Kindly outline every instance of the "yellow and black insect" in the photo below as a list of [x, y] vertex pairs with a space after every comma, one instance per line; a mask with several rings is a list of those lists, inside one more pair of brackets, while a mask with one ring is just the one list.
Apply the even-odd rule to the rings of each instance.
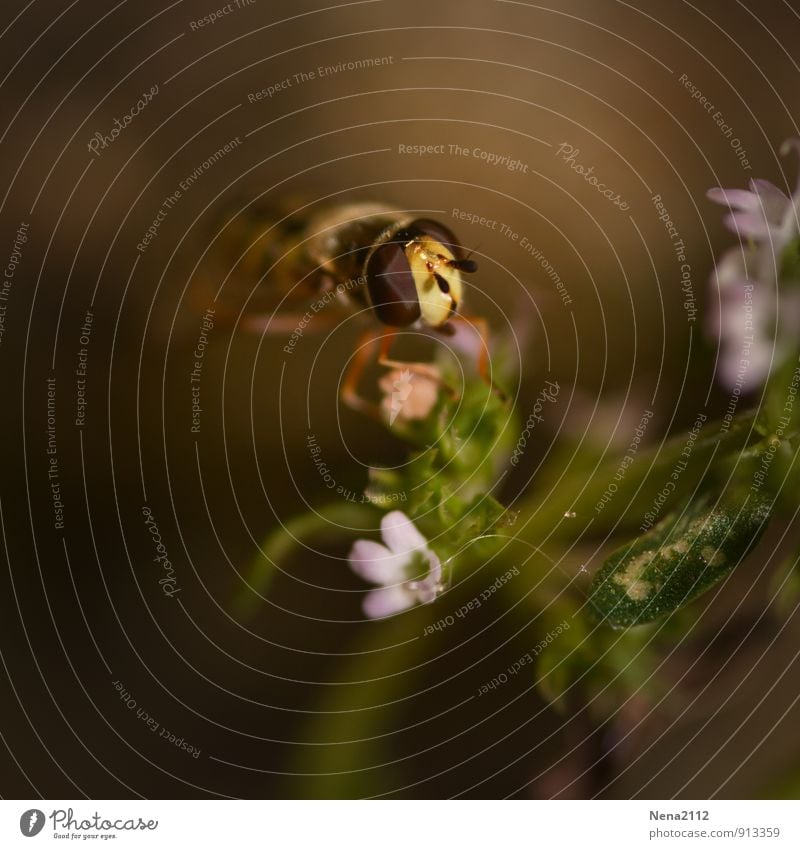
[[[253, 203], [229, 218], [210, 249], [209, 261], [203, 271], [220, 282], [231, 280], [256, 293], [257, 313], [250, 312], [244, 323], [248, 329], [284, 333], [298, 322], [288, 311], [327, 295], [334, 306], [373, 315], [383, 328], [371, 330], [360, 346], [342, 386], [342, 397], [351, 407], [368, 408], [356, 391], [359, 377], [370, 355], [371, 341], [381, 340], [380, 363], [398, 365], [387, 357], [393, 336], [399, 329], [416, 327], [451, 336], [456, 321], [468, 322], [480, 335], [479, 371], [490, 386], [485, 320], [465, 316], [461, 310], [464, 290], [462, 275], [476, 272], [477, 264], [464, 251], [454, 234], [440, 222], [414, 216], [378, 203], [344, 203], [304, 213], [293, 211], [281, 217]], [[334, 320], [335, 312], [327, 311], [327, 320]], [[263, 308], [267, 299], [273, 309]]]

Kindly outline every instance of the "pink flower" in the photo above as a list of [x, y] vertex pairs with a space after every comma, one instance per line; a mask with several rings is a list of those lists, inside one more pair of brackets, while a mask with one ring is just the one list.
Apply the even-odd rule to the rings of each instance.
[[[719, 298], [719, 312], [710, 312], [709, 331], [720, 340], [719, 377], [726, 389], [744, 392], [751, 391], [763, 383], [772, 369], [797, 347], [800, 313], [800, 292], [786, 286], [778, 286], [783, 254], [800, 233], [798, 214], [800, 207], [800, 179], [791, 198], [767, 180], [751, 179], [749, 190], [713, 188], [707, 194], [712, 201], [728, 206], [730, 211], [725, 220], [726, 224], [744, 243], [725, 252], [712, 274], [711, 282]], [[784, 155], [792, 148], [800, 153], [800, 139], [788, 139], [780, 149]]]
[[[757, 243], [769, 243], [773, 257], [779, 259], [785, 248], [800, 231], [798, 223], [798, 206], [800, 202], [800, 178], [791, 198], [769, 181], [761, 179], [750, 179], [750, 190], [711, 188], [706, 195], [712, 200], [728, 207], [731, 213], [724, 220], [729, 229], [741, 238], [750, 239]], [[793, 138], [785, 141], [781, 148], [782, 155], [786, 155], [793, 148], [800, 154], [800, 139]]]
[[764, 285], [748, 275], [745, 253], [740, 246], [729, 250], [723, 255], [712, 275], [712, 285], [716, 282], [720, 302], [718, 311], [710, 312], [708, 325], [710, 331], [720, 342], [719, 379], [726, 389], [748, 392], [760, 386], [769, 375], [775, 353], [774, 331], [776, 314], [776, 302], [775, 289], [768, 284]]
[[383, 375], [379, 382], [379, 386], [383, 393], [381, 408], [390, 425], [394, 424], [398, 419], [402, 422], [425, 419], [433, 409], [438, 399], [441, 385], [440, 373], [435, 366], [419, 363], [414, 365], [414, 369], [395, 369]]
[[371, 618], [387, 617], [410, 607], [417, 603], [427, 603], [433, 601], [441, 591], [441, 563], [436, 554], [428, 548], [426, 540], [407, 516], [401, 511], [392, 511], [384, 516], [381, 522], [381, 533], [385, 545], [371, 540], [362, 539], [355, 542], [349, 554], [350, 566], [356, 574], [379, 587], [367, 593], [363, 606], [364, 613]]

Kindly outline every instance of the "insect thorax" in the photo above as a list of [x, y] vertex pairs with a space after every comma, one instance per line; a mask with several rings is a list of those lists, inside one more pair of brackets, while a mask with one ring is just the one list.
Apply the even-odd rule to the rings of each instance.
[[323, 206], [312, 205], [289, 212], [261, 202], [252, 202], [235, 213], [231, 210], [217, 226], [221, 228], [210, 249], [209, 264], [216, 276], [228, 275], [249, 291], [256, 287], [271, 297], [289, 294], [300, 298], [341, 287], [345, 299], [366, 304], [364, 265], [369, 250], [381, 235], [402, 225], [409, 217], [385, 205], [374, 203], [346, 203]]

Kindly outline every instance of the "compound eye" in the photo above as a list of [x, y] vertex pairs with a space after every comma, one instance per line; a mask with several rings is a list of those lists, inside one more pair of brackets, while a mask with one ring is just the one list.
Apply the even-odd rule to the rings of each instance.
[[477, 270], [477, 263], [466, 255], [463, 248], [454, 234], [448, 228], [436, 221], [429, 219], [417, 219], [408, 226], [410, 231], [420, 233], [447, 248], [453, 256], [452, 266], [463, 272], [472, 273]]
[[454, 256], [458, 259], [462, 258], [463, 252], [461, 246], [456, 237], [448, 228], [438, 222], [428, 219], [418, 219], [409, 224], [408, 230], [421, 233], [448, 248]]
[[414, 278], [402, 243], [391, 242], [378, 247], [371, 255], [366, 266], [367, 285], [371, 303], [379, 320], [386, 325], [397, 327], [408, 327], [420, 317], [420, 305]]

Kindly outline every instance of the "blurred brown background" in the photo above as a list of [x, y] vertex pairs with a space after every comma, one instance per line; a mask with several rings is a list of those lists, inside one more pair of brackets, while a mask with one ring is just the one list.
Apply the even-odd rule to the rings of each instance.
[[[469, 2], [235, 3], [214, 23], [196, 24], [219, 7], [209, 3], [81, 2], [71, 5], [6, 3], [2, 39], [2, 256], [10, 255], [20, 221], [30, 226], [9, 297], [2, 343], [2, 514], [8, 570], [3, 570], [2, 793], [6, 796], [301, 796], [309, 794], [479, 795], [742, 796], [771, 792], [797, 758], [797, 622], [775, 620], [752, 573], [738, 576], [719, 593], [717, 613], [666, 662], [671, 688], [643, 721], [629, 715], [612, 728], [591, 729], [549, 710], [525, 680], [484, 701], [464, 700], [515, 656], [523, 621], [490, 609], [420, 650], [411, 667], [392, 660], [392, 631], [360, 621], [361, 584], [348, 571], [341, 542], [297, 557], [252, 622], [237, 622], [230, 605], [261, 540], [278, 522], [328, 498], [304, 446], [309, 429], [325, 440], [326, 459], [344, 485], [360, 490], [366, 464], [401, 458], [403, 450], [376, 424], [336, 406], [335, 386], [358, 332], [350, 323], [335, 330], [315, 364], [319, 343], [308, 338], [288, 363], [280, 339], [235, 334], [222, 320], [212, 331], [202, 370], [202, 433], [192, 434], [189, 373], [208, 297], [191, 275], [219, 221], [214, 209], [237, 198], [366, 198], [430, 213], [453, 228], [481, 262], [468, 294], [470, 310], [488, 316], [499, 338], [529, 322], [518, 403], [522, 415], [547, 374], [578, 388], [585, 401], [566, 415], [565, 432], [580, 433], [598, 396], [612, 422], [627, 409], [654, 408], [660, 435], [691, 422], [708, 395], [721, 407], [703, 324], [713, 305], [706, 283], [715, 257], [730, 240], [704, 191], [712, 185], [741, 186], [752, 176], [794, 180], [796, 166], [777, 155], [782, 140], [797, 133], [800, 9], [796, 2]], [[55, 427], [65, 528], [54, 528], [48, 449], [46, 378], [56, 376]], [[389, 707], [374, 703], [349, 660], [362, 651], [386, 652]], [[141, 508], [148, 504], [181, 582], [180, 597], [164, 598]], [[660, 195], [685, 244], [697, 320], [689, 323], [673, 247], [652, 196]], [[241, 142], [201, 174], [170, 209], [144, 253], [136, 248], [167, 198], [213, 153], [236, 138]], [[198, 758], [160, 738], [119, 701], [115, 680], [162, 726], [202, 751]], [[98, 155], [87, 148], [156, 85], [158, 93]], [[629, 206], [614, 206], [558, 154], [562, 144]], [[88, 347], [86, 424], [75, 427], [77, 352]], [[570, 294], [565, 306], [545, 268], [519, 244], [523, 237], [541, 251]], [[451, 144], [518, 160], [516, 171], [474, 156], [450, 155]], [[453, 219], [454, 208], [502, 223], [519, 236]], [[443, 145], [446, 153], [417, 156], [399, 152], [398, 145]], [[222, 301], [237, 311], [247, 296], [232, 287]], [[94, 315], [89, 345], [79, 341], [87, 310]], [[309, 774], [341, 770], [349, 774], [320, 781]], [[322, 65], [334, 70], [301, 82]], [[722, 667], [712, 691], [702, 687]]]

